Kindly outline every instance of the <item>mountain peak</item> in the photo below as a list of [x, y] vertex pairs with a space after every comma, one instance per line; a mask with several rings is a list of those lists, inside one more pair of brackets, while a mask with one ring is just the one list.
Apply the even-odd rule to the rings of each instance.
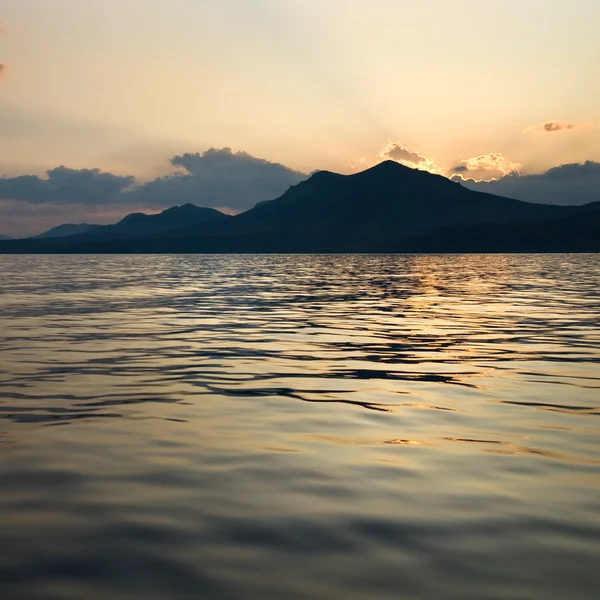
[[393, 160], [385, 160], [367, 169], [356, 174], [356, 175], [369, 174], [385, 175], [412, 174], [422, 172], [416, 169], [406, 166]]
[[99, 227], [98, 225], [83, 223], [76, 224], [70, 223], [62, 224], [52, 228], [49, 230], [35, 236], [30, 236], [33, 238], [37, 238], [41, 239], [46, 238], [65, 237], [73, 235], [83, 234], [91, 231]]
[[201, 207], [199, 207], [191, 203], [186, 203], [184, 204], [175, 206], [168, 208], [163, 211], [163, 213], [172, 212], [181, 212], [186, 211], [201, 210]]
[[372, 169], [399, 169], [404, 170], [408, 169], [415, 170], [392, 159], [387, 159], [372, 167]]

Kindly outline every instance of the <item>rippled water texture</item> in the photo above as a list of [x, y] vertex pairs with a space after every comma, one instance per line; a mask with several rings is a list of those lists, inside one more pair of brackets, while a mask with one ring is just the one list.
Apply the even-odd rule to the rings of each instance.
[[596, 255], [518, 256], [0, 256], [0, 596], [3, 600], [306, 599], [531, 600], [598, 599], [600, 574], [600, 257]]

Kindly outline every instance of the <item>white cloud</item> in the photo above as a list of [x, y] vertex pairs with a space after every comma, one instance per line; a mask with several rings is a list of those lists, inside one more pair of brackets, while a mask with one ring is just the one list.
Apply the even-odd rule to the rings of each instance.
[[470, 179], [488, 181], [512, 174], [520, 172], [522, 165], [512, 161], [507, 158], [501, 153], [488, 153], [485, 154], [460, 160], [449, 172], [454, 178], [463, 179]]

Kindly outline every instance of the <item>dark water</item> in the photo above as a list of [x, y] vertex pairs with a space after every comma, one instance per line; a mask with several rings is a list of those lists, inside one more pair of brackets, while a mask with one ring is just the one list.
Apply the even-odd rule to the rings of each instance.
[[0, 596], [2, 600], [75, 599], [364, 599], [507, 600], [598, 599], [600, 582], [600, 255], [548, 255], [544, 256], [288, 256], [0, 257]]

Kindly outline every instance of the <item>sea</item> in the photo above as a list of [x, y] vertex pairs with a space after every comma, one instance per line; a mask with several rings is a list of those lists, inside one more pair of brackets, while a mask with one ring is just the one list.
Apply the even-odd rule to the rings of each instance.
[[514, 255], [154, 255], [0, 256], [0, 599], [5, 600], [392, 600], [597, 600], [600, 593], [600, 255], [566, 254]]

